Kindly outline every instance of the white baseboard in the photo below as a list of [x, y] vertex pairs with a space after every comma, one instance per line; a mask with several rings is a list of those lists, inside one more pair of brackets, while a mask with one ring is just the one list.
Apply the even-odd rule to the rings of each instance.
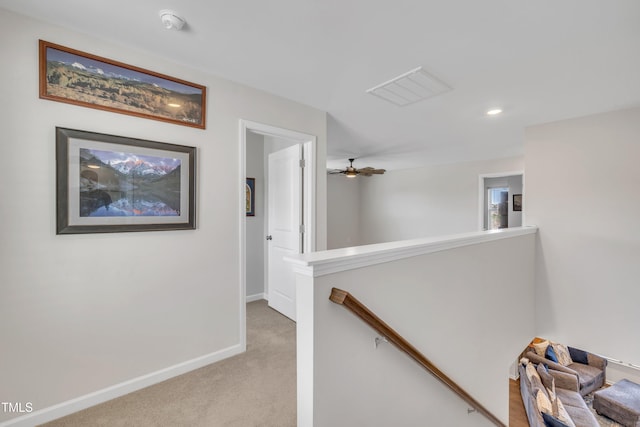
[[613, 384], [623, 379], [627, 379], [636, 383], [640, 383], [640, 369], [627, 363], [622, 362], [611, 359], [608, 359], [608, 363], [606, 371], [607, 384]]
[[80, 397], [73, 399], [0, 423], [0, 427], [30, 427], [51, 421], [70, 414], [158, 383], [238, 354], [242, 352], [242, 346], [239, 344], [234, 346], [168, 367], [164, 369], [126, 381]]
[[260, 294], [249, 295], [246, 297], [246, 301], [247, 303], [260, 300], [268, 300], [267, 295], [264, 293], [258, 293]]
[[519, 361], [514, 361], [510, 367], [509, 372], [509, 378], [512, 380], [517, 381], [519, 377], [519, 371], [518, 367], [519, 365]]

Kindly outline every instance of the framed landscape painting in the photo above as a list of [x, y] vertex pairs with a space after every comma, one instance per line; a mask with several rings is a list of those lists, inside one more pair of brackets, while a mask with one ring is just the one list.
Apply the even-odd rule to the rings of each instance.
[[57, 234], [99, 233], [188, 229], [195, 229], [195, 164], [196, 148], [191, 147], [57, 127], [56, 135]]
[[48, 42], [39, 40], [39, 88], [40, 98], [167, 122], [205, 129], [206, 96], [206, 87], [157, 73]]

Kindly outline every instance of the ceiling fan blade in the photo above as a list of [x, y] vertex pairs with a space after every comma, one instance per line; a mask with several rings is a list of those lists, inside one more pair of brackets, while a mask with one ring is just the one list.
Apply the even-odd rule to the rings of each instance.
[[370, 176], [373, 174], [384, 174], [386, 170], [382, 169], [377, 169], [370, 167], [366, 167], [358, 170], [361, 174], [368, 176]]

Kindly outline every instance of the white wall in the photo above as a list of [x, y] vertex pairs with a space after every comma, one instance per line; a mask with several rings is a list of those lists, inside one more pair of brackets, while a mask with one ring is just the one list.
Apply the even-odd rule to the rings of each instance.
[[[479, 414], [467, 414], [467, 405], [414, 362], [389, 344], [374, 347], [376, 332], [344, 308], [328, 300], [333, 286], [348, 291], [404, 337], [438, 367], [505, 423], [508, 424], [508, 379], [510, 366], [534, 334], [533, 280], [535, 237], [535, 230], [510, 229], [494, 232], [476, 232], [469, 236], [452, 236], [334, 250], [297, 258], [300, 266], [297, 285], [298, 323], [298, 427], [358, 426], [487, 426], [492, 424]], [[511, 236], [500, 240], [479, 242], [472, 239], [500, 237]], [[433, 253], [417, 254], [416, 249], [433, 248]]]
[[251, 300], [263, 298], [265, 291], [265, 229], [266, 225], [265, 184], [265, 170], [264, 153], [265, 149], [264, 136], [248, 131], [246, 141], [246, 176], [255, 178], [255, 216], [246, 216], [246, 295]]
[[[3, 401], [32, 402], [36, 411], [110, 387], [109, 392], [90, 396], [83, 403], [96, 401], [217, 359], [243, 350], [241, 311], [245, 300], [240, 288], [239, 241], [244, 184], [237, 181], [240, 174], [239, 119], [247, 119], [318, 136], [317, 169], [317, 247], [326, 248], [326, 113], [141, 52], [0, 10], [0, 39], [0, 55], [3, 59], [0, 113], [3, 142], [0, 146], [0, 174], [3, 202], [0, 206], [0, 331], [2, 338], [0, 395]], [[198, 147], [197, 176], [197, 230], [182, 231], [55, 236], [55, 130], [58, 126]], [[208, 91], [207, 130], [203, 130], [38, 99], [38, 42], [39, 38], [207, 86]], [[0, 413], [0, 422], [16, 415]]]
[[383, 175], [362, 179], [360, 211], [361, 215], [360, 230], [361, 244], [385, 242], [428, 236], [437, 236], [479, 230], [479, 175], [484, 174], [519, 171], [523, 170], [524, 159], [520, 157], [510, 158], [442, 165], [403, 170], [389, 171]]
[[362, 220], [362, 216], [368, 213], [360, 211], [360, 184], [363, 180], [359, 178], [347, 178], [342, 175], [327, 175], [327, 226], [328, 230], [327, 243], [327, 248], [332, 249], [355, 246], [359, 245], [361, 241], [360, 232], [360, 225]]
[[523, 211], [514, 211], [513, 198], [514, 194], [519, 194], [523, 195], [522, 199], [522, 203], [523, 209], [526, 202], [523, 193], [524, 190], [523, 175], [518, 175], [516, 176], [511, 176], [507, 178], [508, 183], [509, 187], [509, 198], [508, 219], [509, 227], [519, 227], [523, 225]]
[[536, 324], [537, 334], [640, 366], [640, 341], [638, 337], [640, 289], [640, 226], [638, 222], [640, 207], [640, 168], [638, 164], [640, 157], [640, 107], [532, 127], [526, 130], [525, 152], [526, 166], [526, 197], [525, 204], [527, 223], [540, 226], [536, 266]]

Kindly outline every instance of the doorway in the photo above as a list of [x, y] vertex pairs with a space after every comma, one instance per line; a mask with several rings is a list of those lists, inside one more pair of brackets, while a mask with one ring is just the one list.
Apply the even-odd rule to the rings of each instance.
[[522, 201], [524, 176], [522, 172], [488, 174], [480, 175], [479, 182], [479, 230], [492, 230], [505, 228], [520, 227], [523, 223]]
[[[269, 259], [269, 253], [273, 244], [274, 233], [269, 230], [269, 216], [273, 214], [273, 206], [269, 207], [269, 158], [271, 153], [286, 151], [290, 147], [299, 152], [302, 160], [299, 164], [300, 186], [301, 193], [295, 204], [300, 206], [285, 206], [285, 211], [300, 212], [300, 218], [296, 220], [295, 231], [300, 234], [300, 246], [295, 251], [305, 253], [315, 251], [315, 203], [316, 193], [315, 164], [316, 140], [315, 136], [259, 123], [240, 120], [240, 158], [241, 216], [240, 257], [242, 331], [243, 343], [246, 338], [246, 302], [262, 299], [271, 300], [269, 295], [274, 289], [274, 285], [269, 283], [270, 272], [276, 260], [278, 277], [285, 276], [286, 280], [293, 280], [294, 274], [282, 274], [292, 268], [281, 260], [282, 254], [278, 254], [277, 259]], [[247, 215], [246, 194], [247, 178], [254, 178], [251, 183], [255, 203], [252, 217]], [[295, 320], [295, 309], [292, 313], [289, 305], [289, 309], [274, 307], [279, 311]], [[278, 284], [289, 290], [295, 287], [291, 284], [283, 284], [278, 278]], [[277, 199], [281, 200], [282, 192], [278, 192]], [[291, 161], [283, 163], [291, 165]], [[267, 240], [270, 235], [273, 240]], [[295, 305], [295, 299], [291, 302]]]
[[486, 201], [487, 209], [485, 214], [486, 228], [488, 230], [492, 230], [505, 228], [509, 228], [508, 202], [509, 187], [499, 186], [501, 187], [488, 187], [486, 196], [487, 202]]

